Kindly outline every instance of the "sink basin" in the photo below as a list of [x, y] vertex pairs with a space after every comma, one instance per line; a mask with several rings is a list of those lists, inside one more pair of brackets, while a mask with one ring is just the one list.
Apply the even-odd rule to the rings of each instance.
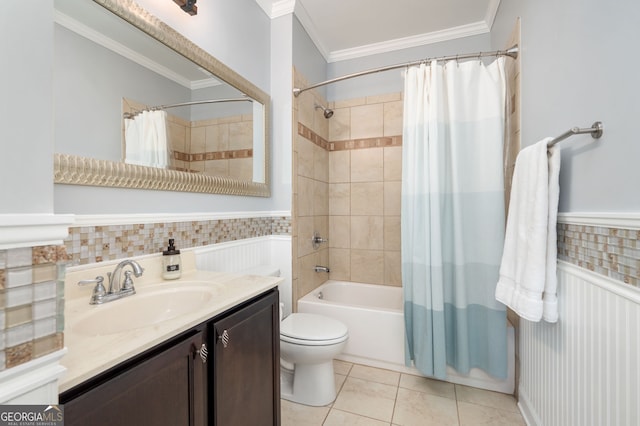
[[149, 327], [196, 311], [205, 307], [210, 303], [218, 292], [215, 286], [186, 286], [182, 283], [178, 286], [166, 289], [147, 291], [109, 302], [105, 304], [92, 306], [90, 312], [80, 316], [69, 326], [72, 332], [88, 336], [108, 335], [134, 329]]

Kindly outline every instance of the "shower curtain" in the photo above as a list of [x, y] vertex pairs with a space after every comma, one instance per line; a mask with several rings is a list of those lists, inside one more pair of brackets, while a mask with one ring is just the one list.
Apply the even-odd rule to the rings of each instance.
[[142, 111], [134, 117], [125, 119], [125, 163], [161, 168], [166, 168], [169, 164], [166, 119], [166, 111]]
[[496, 378], [505, 378], [507, 373], [506, 328], [506, 308], [494, 299], [504, 239], [504, 192], [502, 160], [503, 156], [505, 90], [504, 58], [499, 58], [487, 66], [480, 61], [439, 63], [409, 68], [405, 76], [402, 170], [401, 230], [402, 246], [402, 276], [406, 333], [405, 357], [407, 365], [414, 364], [423, 374], [445, 379], [447, 364], [464, 375], [472, 368], [480, 368]]

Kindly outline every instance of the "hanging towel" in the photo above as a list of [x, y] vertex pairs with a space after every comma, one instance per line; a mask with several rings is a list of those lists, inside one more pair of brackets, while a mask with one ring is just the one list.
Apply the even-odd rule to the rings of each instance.
[[559, 190], [560, 153], [558, 149], [546, 147], [551, 138], [547, 138], [522, 150], [516, 160], [505, 237], [504, 248], [500, 270], [500, 275], [495, 294], [496, 299], [508, 306], [523, 318], [532, 321], [541, 321], [556, 322], [558, 318], [556, 289], [557, 285], [556, 269], [557, 247], [556, 227]]

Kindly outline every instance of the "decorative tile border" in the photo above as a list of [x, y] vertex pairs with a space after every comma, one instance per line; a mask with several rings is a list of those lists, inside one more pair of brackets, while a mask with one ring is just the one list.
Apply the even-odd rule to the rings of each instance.
[[316, 145], [328, 151], [329, 151], [329, 142], [325, 139], [303, 124], [298, 121], [298, 134], [303, 137], [310, 141]]
[[359, 139], [338, 141], [330, 142], [320, 136], [300, 122], [298, 124], [298, 134], [327, 151], [335, 151], [363, 149], [379, 147], [400, 146], [402, 145], [402, 136], [379, 137], [373, 138]]
[[65, 241], [66, 250], [73, 265], [86, 264], [149, 254], [157, 253], [165, 249], [168, 238], [174, 238], [177, 248], [187, 248], [268, 235], [291, 235], [291, 218], [284, 217], [262, 217], [176, 222], [73, 227], [69, 229], [69, 235]]
[[352, 150], [357, 149], [362, 149], [380, 147], [402, 146], [402, 136], [394, 136], [390, 137], [383, 137], [363, 139], [350, 140], [330, 142], [330, 151]]
[[617, 228], [602, 226], [581, 225], [568, 223], [558, 223], [558, 258], [576, 265], [630, 285], [636, 287], [640, 287], [640, 230]]
[[0, 370], [16, 366], [63, 348], [64, 310], [64, 270], [68, 257], [64, 246], [38, 246], [0, 250]]
[[176, 151], [173, 152], [175, 160], [178, 160], [188, 162], [202, 161], [219, 160], [239, 159], [244, 158], [253, 158], [253, 149], [242, 149], [240, 150], [216, 151], [197, 153], [188, 153]]

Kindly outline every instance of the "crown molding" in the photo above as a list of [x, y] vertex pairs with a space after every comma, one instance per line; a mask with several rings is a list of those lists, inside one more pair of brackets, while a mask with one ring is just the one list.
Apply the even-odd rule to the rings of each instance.
[[294, 13], [318, 50], [323, 57], [327, 63], [331, 52], [328, 51], [326, 47], [322, 42], [317, 30], [310, 16], [304, 7], [300, 2], [296, 2], [295, 7]]
[[501, 0], [489, 0], [489, 2], [484, 20], [489, 30], [491, 30], [497, 14], [500, 3]]
[[267, 0], [255, 0], [256, 2], [270, 19], [278, 18], [278, 17], [293, 13], [296, 5], [296, 0], [281, 0], [277, 1]]
[[471, 36], [487, 33], [491, 30], [484, 20], [477, 22], [447, 29], [408, 37], [400, 38], [383, 42], [360, 46], [355, 48], [339, 50], [331, 52], [326, 58], [329, 63], [352, 59], [377, 54], [386, 53], [398, 50], [441, 42]]
[[272, 2], [272, 0], [255, 0], [271, 19], [290, 13], [294, 13], [325, 60], [329, 63], [358, 58], [371, 55], [385, 53], [403, 49], [452, 40], [460, 38], [488, 33], [493, 25], [501, 0], [490, 0], [487, 9], [484, 20], [469, 24], [438, 31], [366, 45], [359, 46], [354, 48], [333, 51], [329, 51], [322, 42], [312, 20], [300, 2], [293, 0], [283, 0]]
[[178, 84], [191, 90], [199, 88], [215, 86], [221, 84], [217, 79], [213, 78], [203, 79], [192, 83], [190, 80], [172, 70], [116, 41], [59, 11], [56, 10], [54, 18], [56, 23], [77, 34], [142, 66]]

